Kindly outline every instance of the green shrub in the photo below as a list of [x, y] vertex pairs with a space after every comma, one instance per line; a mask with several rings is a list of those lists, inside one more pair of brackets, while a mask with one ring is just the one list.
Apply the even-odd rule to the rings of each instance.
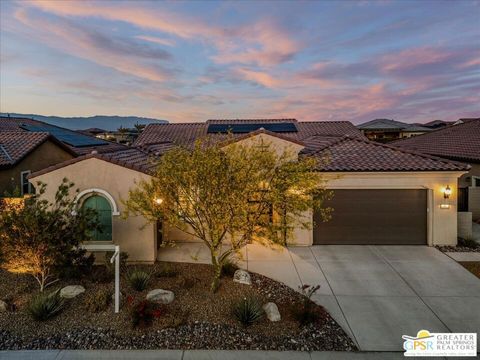
[[302, 285], [299, 289], [303, 296], [302, 302], [299, 308], [294, 308], [293, 313], [298, 322], [302, 325], [306, 325], [315, 321], [318, 319], [318, 314], [315, 310], [313, 302], [312, 303], [311, 298], [316, 291], [320, 288], [320, 285], [314, 286], [306, 285]]
[[85, 306], [88, 311], [93, 312], [98, 312], [107, 310], [112, 300], [112, 292], [106, 289], [100, 289], [91, 296], [85, 298]]
[[59, 314], [63, 310], [65, 305], [65, 301], [60, 295], [60, 289], [51, 293], [42, 293], [36, 296], [32, 299], [28, 305], [28, 311], [33, 318], [38, 321], [45, 321]]
[[135, 290], [140, 292], [141, 291], [145, 290], [148, 286], [150, 282], [151, 278], [151, 274], [146, 272], [142, 270], [135, 269], [127, 275], [127, 279], [131, 287]]
[[[110, 274], [111, 274], [112, 278], [113, 279], [115, 272], [115, 262], [111, 263], [111, 257], [112, 257], [114, 253], [113, 251], [109, 251], [105, 253], [104, 259], [104, 263], [106, 271]], [[121, 251], [120, 254], [120, 268], [121, 272], [126, 270], [127, 266], [128, 256], [129, 258], [128, 253]]]
[[473, 249], [480, 247], [480, 244], [479, 244], [474, 240], [471, 238], [458, 238], [457, 246], [461, 247], [465, 247]]
[[224, 263], [222, 269], [222, 276], [233, 277], [235, 272], [235, 271], [239, 269], [238, 265], [236, 261], [230, 258], [228, 258]]
[[264, 311], [260, 302], [258, 299], [252, 296], [247, 297], [243, 298], [234, 304], [232, 310], [233, 314], [237, 320], [245, 326], [250, 325], [259, 320], [264, 316]]
[[156, 276], [159, 277], [166, 277], [168, 278], [177, 276], [178, 272], [174, 269], [172, 265], [168, 263], [163, 263], [160, 268], [156, 271]]

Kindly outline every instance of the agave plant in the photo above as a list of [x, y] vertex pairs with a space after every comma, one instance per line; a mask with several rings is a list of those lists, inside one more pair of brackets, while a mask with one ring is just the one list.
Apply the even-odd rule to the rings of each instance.
[[63, 310], [65, 305], [65, 301], [60, 295], [60, 289], [51, 293], [41, 293], [33, 298], [28, 305], [28, 311], [33, 318], [38, 321], [45, 321], [59, 314]]
[[242, 299], [235, 303], [232, 310], [233, 314], [239, 322], [241, 322], [244, 326], [248, 326], [261, 319], [264, 315], [264, 311], [260, 302], [258, 299], [252, 296], [250, 296]]
[[128, 274], [127, 279], [133, 289], [137, 291], [141, 291], [145, 290], [148, 286], [151, 278], [151, 274], [141, 270], [136, 269], [134, 270]]

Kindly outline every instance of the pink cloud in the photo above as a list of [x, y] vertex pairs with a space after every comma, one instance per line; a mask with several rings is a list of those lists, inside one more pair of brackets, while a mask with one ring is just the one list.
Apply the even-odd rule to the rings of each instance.
[[172, 40], [160, 38], [159, 37], [147, 36], [143, 35], [139, 35], [135, 37], [135, 38], [146, 41], [159, 44], [161, 45], [172, 46], [174, 45], [174, 42]]
[[267, 73], [259, 71], [255, 71], [243, 68], [235, 69], [236, 74], [245, 79], [269, 88], [274, 88], [280, 85], [280, 81], [276, 79]]
[[422, 65], [429, 65], [443, 62], [452, 56], [452, 54], [441, 49], [428, 47], [423, 47], [419, 48], [416, 48], [404, 50], [396, 53], [383, 56], [381, 60], [381, 70], [386, 72], [403, 71]]
[[115, 44], [120, 47], [116, 49], [111, 41], [107, 42], [99, 33], [91, 32], [80, 26], [73, 25], [67, 21], [57, 21], [53, 22], [41, 17], [31, 17], [26, 9], [19, 8], [15, 13], [14, 17], [31, 30], [30, 36], [36, 38], [49, 46], [80, 58], [95, 62], [100, 65], [112, 68], [118, 71], [148, 80], [161, 82], [170, 79], [170, 73], [166, 70], [157, 65], [150, 64], [135, 57], [138, 53], [133, 53], [130, 57], [127, 52], [123, 51], [124, 48], [132, 45], [127, 43]]
[[212, 56], [213, 60], [219, 63], [233, 63], [256, 64], [262, 66], [270, 66], [285, 62], [291, 59], [301, 48], [300, 44], [292, 39], [288, 32], [270, 21], [263, 21], [234, 28], [234, 27], [227, 28], [203, 22], [193, 17], [180, 16], [164, 10], [159, 11], [142, 8], [131, 3], [103, 2], [93, 4], [87, 1], [64, 1], [39, 0], [22, 3], [57, 15], [71, 17], [98, 17], [109, 20], [122, 21], [129, 23], [141, 28], [157, 30], [186, 39], [196, 39], [200, 37], [209, 42], [213, 42], [219, 54]]

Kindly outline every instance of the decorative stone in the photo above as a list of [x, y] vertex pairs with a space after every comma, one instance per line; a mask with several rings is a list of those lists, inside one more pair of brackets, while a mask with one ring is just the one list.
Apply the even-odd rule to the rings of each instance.
[[247, 270], [239, 269], [235, 271], [233, 279], [234, 282], [237, 282], [241, 284], [251, 285], [252, 283], [250, 275]]
[[151, 290], [146, 296], [146, 299], [153, 302], [164, 304], [168, 304], [174, 301], [174, 294], [172, 291], [160, 289], [153, 289], [155, 290]]
[[1, 300], [0, 301], [0, 312], [4, 312], [8, 311], [8, 308], [7, 303]]
[[272, 302], [269, 302], [262, 306], [268, 319], [273, 322], [276, 322], [281, 320], [281, 316], [279, 312], [278, 308], [276, 304]]
[[70, 285], [65, 287], [60, 290], [60, 296], [63, 298], [70, 299], [75, 297], [79, 295], [84, 292], [85, 292], [85, 288], [83, 286], [79, 285]]

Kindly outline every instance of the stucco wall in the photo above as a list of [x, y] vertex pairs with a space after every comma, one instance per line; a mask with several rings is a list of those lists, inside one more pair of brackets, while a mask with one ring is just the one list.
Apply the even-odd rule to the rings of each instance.
[[474, 176], [480, 177], [480, 164], [472, 163], [468, 164], [472, 167], [468, 173], [461, 176], [459, 180], [459, 187], [468, 187], [472, 186], [471, 177]]
[[48, 167], [72, 158], [74, 156], [57, 145], [48, 140], [47, 140], [24, 158], [23, 160], [14, 167], [10, 169], [0, 171], [0, 196], [4, 194], [5, 191], [12, 192], [17, 185], [20, 190], [20, 176], [21, 172], [30, 170], [32, 172], [38, 171]]
[[129, 256], [129, 261], [152, 262], [156, 259], [156, 235], [155, 226], [151, 224], [146, 224], [144, 217], [132, 216], [127, 219], [121, 217], [124, 210], [122, 199], [127, 199], [129, 189], [135, 186], [135, 181], [149, 176], [99, 159], [91, 158], [39, 176], [31, 179], [32, 183], [39, 180], [48, 184], [47, 191], [45, 197], [53, 201], [55, 192], [64, 177], [66, 177], [75, 183], [75, 187], [82, 191], [90, 189], [101, 189], [110, 194], [118, 208], [120, 214], [112, 217], [112, 236], [115, 244], [120, 245], [121, 251], [127, 252]]
[[472, 212], [472, 218], [475, 222], [476, 221], [480, 220], [480, 187], [470, 187], [468, 190], [468, 197], [469, 211]]

